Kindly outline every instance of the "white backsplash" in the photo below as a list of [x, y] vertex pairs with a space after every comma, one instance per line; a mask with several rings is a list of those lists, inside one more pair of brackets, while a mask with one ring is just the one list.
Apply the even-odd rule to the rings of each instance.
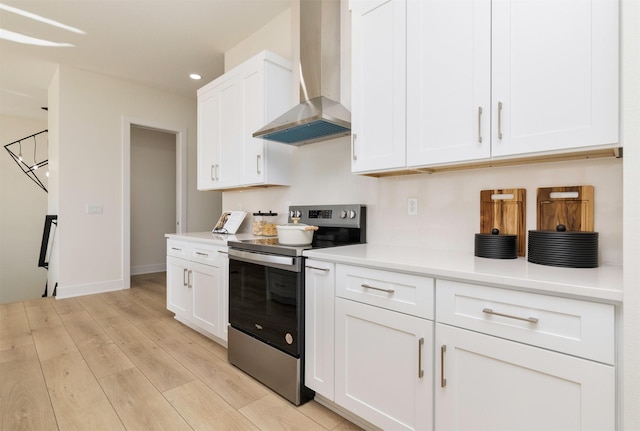
[[[355, 175], [350, 172], [350, 140], [345, 137], [298, 147], [294, 154], [293, 186], [251, 189], [223, 193], [223, 210], [246, 210], [249, 214], [241, 231], [250, 232], [251, 212], [272, 210], [281, 214], [277, 223], [286, 223], [286, 212], [288, 205], [358, 203], [367, 205], [367, 242], [376, 244], [405, 245], [473, 253], [474, 237], [480, 226], [480, 191], [485, 189], [524, 188], [527, 194], [526, 209], [527, 230], [536, 229], [536, 191], [538, 187], [585, 185], [593, 185], [595, 189], [594, 222], [596, 231], [600, 232], [600, 264], [622, 265], [622, 161], [617, 159], [600, 159], [525, 165], [512, 167], [488, 168], [448, 172], [377, 178]], [[407, 200], [410, 196], [418, 198], [418, 216], [407, 215]]]

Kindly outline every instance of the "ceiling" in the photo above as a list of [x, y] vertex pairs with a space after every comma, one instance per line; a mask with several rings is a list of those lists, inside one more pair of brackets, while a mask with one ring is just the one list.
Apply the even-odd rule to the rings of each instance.
[[[224, 72], [224, 52], [232, 48], [292, 5], [290, 0], [0, 0], [0, 29], [36, 38], [74, 45], [63, 47], [42, 47], [0, 39], [0, 114], [46, 120], [47, 89], [58, 64], [101, 73], [155, 87], [174, 93], [194, 96], [197, 89]], [[19, 9], [82, 30], [84, 35], [5, 10], [6, 6]], [[200, 82], [189, 79], [189, 73], [199, 73], [203, 78]]]

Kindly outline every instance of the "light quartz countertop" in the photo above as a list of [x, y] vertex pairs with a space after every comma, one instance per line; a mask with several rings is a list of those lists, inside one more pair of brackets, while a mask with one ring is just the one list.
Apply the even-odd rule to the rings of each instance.
[[252, 234], [244, 233], [233, 235], [223, 234], [208, 232], [191, 232], [189, 233], [185, 233], [165, 234], [165, 237], [172, 240], [185, 241], [213, 245], [223, 247], [227, 246], [227, 241], [237, 241], [255, 238]]
[[[547, 294], [613, 303], [622, 303], [623, 270], [621, 266], [603, 266], [591, 269], [566, 268], [541, 265], [528, 262], [524, 256], [514, 259], [492, 259], [476, 257], [471, 253], [430, 250], [425, 248], [369, 244], [363, 244], [312, 250], [308, 250], [303, 253], [307, 257], [320, 260], [368, 267], [472, 283], [485, 284]], [[249, 233], [227, 235], [208, 232], [193, 232], [191, 233], [165, 234], [168, 239], [208, 244], [223, 247], [230, 241], [251, 239], [256, 237]]]
[[528, 262], [524, 256], [514, 259], [494, 259], [475, 257], [472, 253], [450, 252], [411, 247], [365, 244], [304, 251], [304, 255], [313, 259], [368, 267], [472, 283], [485, 284], [547, 294], [613, 303], [622, 303], [623, 272], [621, 266], [602, 266], [590, 269], [566, 268], [541, 265]]

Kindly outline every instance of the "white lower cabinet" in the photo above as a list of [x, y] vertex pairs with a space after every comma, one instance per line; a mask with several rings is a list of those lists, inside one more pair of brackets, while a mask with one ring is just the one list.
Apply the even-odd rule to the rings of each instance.
[[433, 322], [428, 320], [336, 297], [336, 350], [335, 402], [360, 417], [385, 430], [432, 430], [432, 416]]
[[383, 430], [464, 430], [483, 431], [616, 430], [616, 402], [615, 307], [609, 304], [455, 281], [358, 266], [309, 259], [306, 264], [305, 333], [305, 384], [339, 408]]
[[436, 363], [435, 390], [435, 430], [563, 430], [615, 430], [615, 412], [616, 386], [614, 344], [615, 334], [614, 309], [612, 305], [444, 280], [436, 280], [436, 319], [435, 342]]
[[335, 403], [376, 426], [386, 430], [432, 430], [433, 334], [433, 316], [434, 280], [430, 278], [377, 269], [338, 264], [336, 268], [335, 331]]
[[221, 247], [180, 242], [169, 240], [167, 244], [167, 309], [175, 313], [176, 319], [195, 329], [208, 335], [212, 335], [226, 342], [227, 309], [227, 301], [225, 276], [228, 266], [224, 251]]
[[471, 331], [436, 323], [436, 354], [435, 430], [472, 430], [476, 431], [519, 430], [557, 430], [561, 431], [578, 430], [615, 430], [615, 368], [611, 366]]
[[334, 401], [334, 331], [335, 275], [335, 265], [332, 263], [310, 260], [306, 260], [305, 278], [305, 385], [329, 400]]

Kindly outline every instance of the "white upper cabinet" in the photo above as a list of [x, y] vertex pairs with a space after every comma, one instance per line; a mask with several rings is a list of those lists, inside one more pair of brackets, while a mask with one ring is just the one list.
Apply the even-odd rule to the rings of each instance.
[[494, 156], [516, 154], [618, 143], [618, 77], [619, 51], [618, 0], [573, 0], [551, 1], [515, 0], [494, 0], [492, 4], [493, 12], [493, 64], [492, 73], [494, 137], [492, 151]]
[[407, 4], [407, 109], [407, 166], [436, 164], [446, 162], [485, 159], [491, 156], [491, 138], [490, 134], [491, 114], [491, 0], [433, 0], [423, 1], [409, 0]]
[[271, 53], [264, 51], [231, 70], [198, 91], [198, 190], [224, 189], [266, 185], [290, 185], [292, 152], [293, 148], [288, 145], [252, 137], [253, 133], [291, 107], [291, 67], [289, 62]]
[[405, 153], [406, 65], [406, 4], [404, 0], [352, 0], [350, 4], [352, 19], [352, 158], [352, 171], [359, 172], [403, 167], [406, 163]]
[[231, 168], [237, 165], [238, 153], [229, 145], [222, 145], [229, 142], [238, 142], [240, 134], [239, 122], [238, 85], [237, 75], [229, 75], [221, 78], [200, 89], [198, 93], [198, 147], [198, 190], [207, 190], [224, 187], [238, 182], [238, 170]]
[[380, 173], [504, 159], [580, 151], [618, 145], [619, 0], [563, 0], [549, 1], [527, 0], [351, 0], [352, 18], [352, 84], [353, 150], [352, 171], [359, 173]]

